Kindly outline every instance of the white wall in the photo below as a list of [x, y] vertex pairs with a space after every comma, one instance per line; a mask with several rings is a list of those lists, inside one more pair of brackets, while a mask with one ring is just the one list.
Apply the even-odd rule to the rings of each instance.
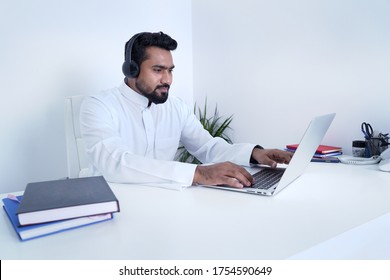
[[324, 113], [336, 112], [337, 116], [324, 140], [324, 144], [341, 145], [346, 153], [351, 153], [351, 142], [355, 139], [361, 139], [360, 125], [362, 121], [370, 122], [376, 130], [390, 132], [389, 104], [390, 98], [390, 2], [382, 0], [297, 0], [293, 1], [287, 0], [270, 1], [260, 0], [195, 0], [193, 6], [194, 92], [196, 101], [202, 104], [206, 95], [211, 107], [217, 103], [222, 115], [235, 114], [232, 126], [234, 130], [233, 138], [237, 142], [253, 142], [269, 147], [283, 148], [287, 144], [299, 141], [309, 121], [313, 116]]
[[61, 1], [43, 0], [16, 0], [12, 1], [0, 0], [0, 90], [2, 98], [0, 105], [0, 148], [0, 193], [23, 190], [27, 182], [56, 179], [67, 176], [64, 125], [64, 97], [69, 95], [88, 94], [119, 85], [123, 78], [121, 71], [124, 44], [134, 33], [142, 31], [163, 31], [178, 40], [179, 48], [174, 52], [175, 68], [175, 81], [171, 90], [188, 102], [192, 103], [192, 43], [191, 0], [145, 0], [141, 1], [121, 0], [112, 1], [100, 0], [65, 0]]

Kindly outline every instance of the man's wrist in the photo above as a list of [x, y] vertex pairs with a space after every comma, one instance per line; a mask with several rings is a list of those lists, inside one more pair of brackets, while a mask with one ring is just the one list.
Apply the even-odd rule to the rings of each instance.
[[250, 163], [253, 164], [259, 164], [259, 163], [253, 156], [253, 151], [256, 149], [264, 149], [262, 146], [258, 145], [257, 145], [253, 148], [252, 153], [250, 159]]

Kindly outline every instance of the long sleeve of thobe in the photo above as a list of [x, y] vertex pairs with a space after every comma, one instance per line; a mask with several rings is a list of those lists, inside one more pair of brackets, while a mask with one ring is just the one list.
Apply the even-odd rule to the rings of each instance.
[[196, 165], [174, 161], [175, 156], [180, 142], [192, 153], [204, 163], [212, 162], [231, 161], [241, 165], [248, 165], [250, 156], [254, 146], [250, 144], [229, 144], [220, 138], [213, 138], [202, 126], [195, 116], [181, 100], [171, 95], [164, 104], [148, 106], [148, 100], [144, 97], [133, 91], [123, 82], [119, 87], [104, 92], [98, 95], [86, 97], [80, 111], [80, 128], [94, 175], [102, 174], [108, 181], [120, 183], [157, 184], [170, 184], [188, 186], [192, 185]]

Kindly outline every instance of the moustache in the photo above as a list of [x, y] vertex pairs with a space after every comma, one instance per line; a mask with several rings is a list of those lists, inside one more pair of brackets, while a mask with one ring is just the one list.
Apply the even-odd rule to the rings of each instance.
[[164, 88], [168, 90], [170, 89], [170, 85], [168, 84], [162, 84], [164, 85], [160, 85], [155, 88], [157, 89]]

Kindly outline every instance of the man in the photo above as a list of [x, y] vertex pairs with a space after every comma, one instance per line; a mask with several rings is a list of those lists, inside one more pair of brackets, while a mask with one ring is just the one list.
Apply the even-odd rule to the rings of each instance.
[[[126, 44], [123, 71], [126, 77], [120, 86], [94, 96], [87, 97], [82, 105], [80, 116], [81, 130], [86, 146], [86, 150], [92, 164], [94, 175], [101, 174], [109, 181], [123, 183], [155, 184], [162, 183], [170, 183], [183, 186], [198, 185], [227, 185], [239, 188], [253, 184], [253, 178], [242, 166], [248, 166], [252, 163], [260, 163], [274, 167], [279, 163], [289, 163], [292, 155], [286, 151], [263, 149], [260, 145], [246, 144], [229, 144], [220, 138], [213, 138], [202, 126], [190, 109], [178, 98], [169, 96], [169, 90], [172, 83], [172, 74], [174, 67], [171, 51], [177, 49], [177, 42], [165, 33], [150, 33], [145, 32], [134, 35]], [[180, 141], [190, 153], [204, 163], [215, 163], [204, 165], [197, 165], [173, 161]]]

